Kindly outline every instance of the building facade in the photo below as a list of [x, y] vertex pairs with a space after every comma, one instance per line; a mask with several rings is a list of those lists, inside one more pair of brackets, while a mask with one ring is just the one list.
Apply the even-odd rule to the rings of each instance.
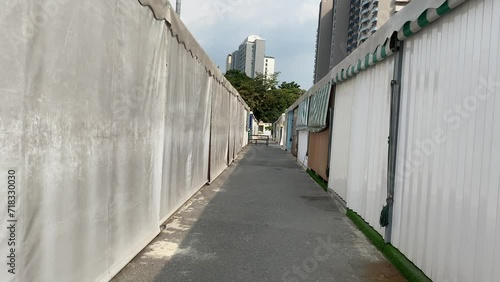
[[264, 70], [263, 74], [268, 78], [275, 74], [275, 61], [276, 61], [274, 57], [266, 56], [265, 59], [264, 66]]
[[275, 58], [265, 56], [265, 40], [260, 37], [255, 35], [252, 35], [248, 37], [240, 44], [239, 49], [228, 55], [226, 65], [226, 71], [231, 69], [238, 70], [247, 74], [251, 78], [255, 78], [258, 73], [265, 74], [268, 76], [274, 74]]
[[349, 1], [341, 0], [335, 0], [333, 10], [332, 36], [331, 41], [331, 50], [329, 62], [329, 71], [344, 59], [348, 55], [347, 51], [348, 29], [349, 25], [350, 5]]
[[314, 83], [316, 83], [327, 74], [330, 70], [330, 64], [329, 59], [331, 55], [331, 46], [333, 26], [333, 6], [334, 0], [321, 0], [319, 7], [318, 27], [317, 31], [316, 46], [315, 58], [314, 79]]
[[320, 80], [334, 67], [368, 38], [372, 34], [384, 24], [396, 13], [406, 6], [412, 0], [352, 0], [348, 1], [334, 0], [321, 0], [319, 7], [314, 76], [314, 84]]
[[349, 20], [349, 32], [347, 48], [347, 52], [350, 53], [354, 50], [383, 25], [396, 13], [405, 7], [411, 0], [351, 0]]

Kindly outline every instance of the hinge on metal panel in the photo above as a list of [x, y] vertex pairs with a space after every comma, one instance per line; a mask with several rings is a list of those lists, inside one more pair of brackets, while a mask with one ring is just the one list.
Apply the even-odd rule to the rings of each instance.
[[398, 81], [396, 80], [391, 80], [391, 86], [394, 86], [398, 84]]

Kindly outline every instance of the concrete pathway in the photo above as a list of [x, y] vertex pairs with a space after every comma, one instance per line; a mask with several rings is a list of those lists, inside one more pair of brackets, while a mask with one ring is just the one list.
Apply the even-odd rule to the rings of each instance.
[[346, 217], [344, 212], [296, 163], [290, 154], [272, 146], [259, 145], [246, 147], [242, 160], [238, 160], [211, 185], [204, 188], [173, 216], [162, 233], [131, 262], [113, 281], [399, 281], [405, 281], [396, 270], [368, 241]]

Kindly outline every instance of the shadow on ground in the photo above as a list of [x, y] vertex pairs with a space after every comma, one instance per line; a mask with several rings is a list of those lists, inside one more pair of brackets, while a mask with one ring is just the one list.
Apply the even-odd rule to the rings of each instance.
[[276, 147], [258, 145], [245, 148], [243, 159], [237, 161], [211, 185], [204, 188], [170, 219], [164, 231], [115, 277], [114, 281], [406, 281], [395, 268], [378, 252], [347, 218], [344, 211], [298, 166], [292, 156]]

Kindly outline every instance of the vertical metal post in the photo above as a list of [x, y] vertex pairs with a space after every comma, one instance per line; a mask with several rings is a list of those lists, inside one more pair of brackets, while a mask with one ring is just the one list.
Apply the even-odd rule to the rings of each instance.
[[385, 243], [391, 243], [392, 237], [393, 206], [394, 196], [394, 192], [396, 177], [397, 142], [399, 128], [400, 110], [401, 88], [403, 57], [403, 42], [399, 42], [397, 48], [399, 51], [394, 55], [396, 56], [394, 70], [393, 79], [391, 82], [391, 103], [390, 126], [388, 145], [388, 166], [387, 179], [388, 177], [387, 186], [387, 203], [389, 207], [389, 224], [385, 229]]

